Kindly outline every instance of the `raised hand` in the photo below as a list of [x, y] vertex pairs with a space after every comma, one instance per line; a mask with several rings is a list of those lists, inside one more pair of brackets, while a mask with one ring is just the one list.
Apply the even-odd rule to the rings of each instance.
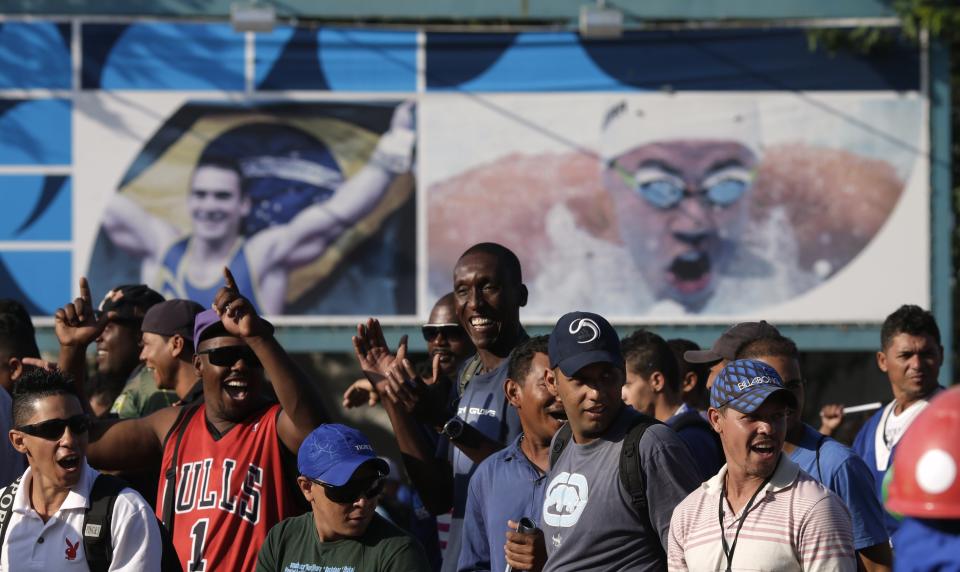
[[823, 406], [820, 412], [821, 425], [819, 432], [824, 435], [831, 436], [842, 423], [844, 418], [843, 405], [835, 404], [828, 404]]
[[357, 324], [357, 335], [353, 336], [352, 340], [357, 360], [365, 376], [375, 386], [387, 377], [389, 368], [393, 364], [395, 357], [387, 346], [379, 321], [370, 317], [365, 324]]
[[[104, 329], [109, 319], [116, 317], [116, 313], [112, 312], [96, 317], [89, 285], [86, 277], [81, 277], [80, 282], [80, 296], [56, 311], [55, 316], [55, 332], [61, 346], [85, 347], [97, 339]], [[123, 296], [118, 291], [115, 296]]]
[[371, 407], [375, 406], [379, 402], [380, 398], [369, 379], [363, 378], [357, 380], [347, 388], [343, 395], [343, 399], [342, 406], [346, 409], [356, 408], [366, 404]]
[[384, 395], [394, 403], [400, 406], [408, 413], [413, 413], [419, 403], [422, 391], [418, 391], [424, 386], [416, 372], [413, 365], [407, 357], [408, 343], [408, 336], [403, 336], [400, 341], [395, 360], [388, 370], [386, 379], [377, 388], [380, 393]]
[[252, 303], [240, 294], [233, 276], [228, 267], [224, 267], [225, 285], [217, 292], [213, 304], [213, 308], [219, 316], [227, 332], [234, 336], [243, 337], [268, 336], [273, 334], [273, 328], [269, 323], [258, 315]]

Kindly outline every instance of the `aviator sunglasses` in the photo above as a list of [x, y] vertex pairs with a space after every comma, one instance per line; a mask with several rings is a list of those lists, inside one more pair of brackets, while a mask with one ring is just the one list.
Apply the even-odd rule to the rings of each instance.
[[90, 424], [90, 420], [86, 414], [79, 414], [65, 419], [52, 419], [39, 423], [17, 427], [15, 429], [29, 435], [52, 441], [60, 439], [68, 426], [73, 434], [82, 434], [88, 431]]
[[252, 349], [244, 345], [235, 345], [203, 350], [198, 353], [207, 355], [209, 362], [215, 366], [226, 367], [231, 367], [242, 359], [248, 366], [256, 368], [262, 368], [261, 363]]
[[442, 333], [448, 338], [462, 335], [464, 333], [461, 325], [457, 323], [429, 323], [423, 325], [421, 329], [425, 341], [431, 341], [437, 337]]
[[336, 486], [307, 477], [312, 482], [323, 487], [326, 495], [329, 500], [335, 503], [342, 504], [348, 504], [352, 503], [361, 497], [371, 499], [379, 495], [383, 490], [386, 482], [383, 474], [379, 474], [375, 477], [354, 481], [350, 481], [344, 485], [340, 486]]

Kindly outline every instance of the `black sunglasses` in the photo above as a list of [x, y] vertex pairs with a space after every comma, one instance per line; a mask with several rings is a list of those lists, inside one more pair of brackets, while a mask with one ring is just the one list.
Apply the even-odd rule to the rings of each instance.
[[217, 366], [224, 367], [230, 367], [234, 365], [242, 359], [248, 366], [261, 369], [262, 365], [255, 353], [249, 346], [243, 345], [235, 345], [203, 350], [198, 353], [207, 355], [210, 363]]
[[73, 434], [82, 434], [88, 431], [90, 424], [90, 420], [86, 414], [78, 414], [66, 419], [53, 419], [34, 424], [17, 427], [15, 429], [24, 433], [47, 440], [59, 440], [63, 433], [68, 426]]
[[439, 334], [443, 333], [446, 338], [462, 336], [464, 334], [464, 330], [460, 324], [452, 323], [440, 323], [436, 324], [424, 324], [421, 329], [424, 339], [429, 342], [436, 338]]
[[377, 477], [353, 481], [341, 486], [336, 486], [307, 477], [310, 481], [323, 487], [326, 495], [329, 500], [335, 503], [342, 504], [350, 504], [362, 497], [369, 499], [376, 497], [382, 492], [386, 482], [383, 475], [378, 475]]

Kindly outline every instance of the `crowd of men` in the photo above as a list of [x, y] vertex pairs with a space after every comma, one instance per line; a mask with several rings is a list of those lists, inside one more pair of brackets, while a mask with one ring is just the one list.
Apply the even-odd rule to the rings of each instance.
[[[191, 300], [167, 300], [143, 285], [118, 286], [95, 308], [87, 283], [56, 315], [57, 363], [41, 361], [30, 317], [16, 301], [0, 301], [0, 423], [9, 436], [0, 451], [0, 569], [247, 571], [327, 571], [824, 570], [960, 570], [960, 448], [953, 442], [960, 427], [960, 389], [943, 391], [937, 380], [944, 353], [932, 314], [916, 306], [903, 305], [884, 320], [876, 363], [889, 379], [895, 399], [867, 421], [851, 449], [803, 422], [806, 386], [796, 344], [767, 321], [734, 324], [707, 349], [640, 329], [622, 339], [603, 315], [567, 311], [547, 336], [529, 337], [519, 319], [528, 297], [518, 257], [498, 243], [479, 243], [466, 250], [453, 268], [453, 291], [439, 300], [422, 329], [430, 360], [413, 364], [406, 339], [391, 349], [376, 318], [358, 325], [352, 344], [363, 376], [343, 394], [343, 407], [382, 406], [392, 426], [404, 469], [378, 455], [358, 429], [332, 422], [321, 401], [329, 385], [305, 375], [274, 337], [274, 328], [239, 291], [229, 268], [209, 310]], [[96, 343], [96, 374], [87, 380], [86, 352]]]

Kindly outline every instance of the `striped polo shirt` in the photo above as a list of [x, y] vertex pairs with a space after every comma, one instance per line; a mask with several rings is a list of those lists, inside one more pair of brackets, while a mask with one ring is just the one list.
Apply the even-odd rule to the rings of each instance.
[[734, 550], [732, 570], [771, 571], [857, 571], [850, 514], [840, 498], [804, 472], [783, 454], [774, 475], [759, 494], [748, 512], [734, 515], [727, 500], [723, 499], [724, 509], [723, 531], [720, 526], [719, 505], [727, 467], [695, 490], [676, 507], [671, 520], [668, 550], [668, 563], [670, 571], [726, 571], [727, 562], [721, 538], [722, 533], [726, 535], [728, 547], [732, 544], [741, 518], [745, 518]]

